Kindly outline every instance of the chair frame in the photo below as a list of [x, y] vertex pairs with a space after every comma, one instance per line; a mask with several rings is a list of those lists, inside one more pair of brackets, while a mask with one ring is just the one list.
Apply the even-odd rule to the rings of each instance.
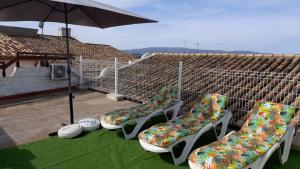
[[[213, 129], [215, 133], [217, 139], [220, 139], [224, 137], [226, 133], [230, 119], [231, 119], [232, 115], [231, 111], [227, 110], [224, 110], [224, 114], [223, 115], [219, 120], [214, 123], [210, 123], [201, 129], [196, 133], [185, 137], [179, 140], [168, 147], [164, 148], [153, 145], [146, 142], [141, 139], [139, 139], [139, 141], [142, 147], [147, 151], [153, 152], [156, 153], [164, 153], [168, 152], [171, 153], [175, 165], [179, 165], [186, 161], [187, 158], [197, 140], [205, 133], [211, 129]], [[176, 157], [173, 150], [174, 146], [178, 145], [179, 144], [183, 142], [184, 142], [186, 143], [179, 157]], [[222, 123], [222, 126], [220, 134], [218, 136], [215, 128]]]
[[[180, 109], [184, 102], [178, 99], [175, 99], [172, 103], [172, 105], [165, 109], [159, 109], [154, 111], [148, 115], [139, 118], [131, 119], [119, 125], [115, 125], [109, 124], [103, 120], [105, 115], [104, 114], [101, 118], [101, 126], [109, 130], [122, 129], [125, 139], [130, 139], [134, 138], [138, 134], [140, 130], [144, 125], [147, 121], [153, 117], [158, 116], [164, 114], [167, 120], [169, 121], [169, 120], [166, 113], [172, 111], [173, 113], [172, 118], [171, 120], [176, 118], [178, 115]], [[136, 124], [133, 130], [129, 133], [128, 134], [125, 130], [125, 126], [130, 122], [136, 122]]]

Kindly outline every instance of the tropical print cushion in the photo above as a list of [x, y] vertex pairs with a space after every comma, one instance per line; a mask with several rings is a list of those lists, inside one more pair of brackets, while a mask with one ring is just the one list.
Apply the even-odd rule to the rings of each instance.
[[150, 114], [156, 110], [163, 108], [163, 109], [171, 105], [173, 101], [176, 97], [177, 95], [178, 87], [169, 85], [164, 87], [160, 90], [159, 94], [155, 95], [148, 103], [129, 108], [116, 110], [105, 114], [104, 117], [105, 122], [106, 122], [113, 125], [119, 125], [130, 120], [146, 116]]
[[166, 107], [170, 106], [171, 103], [176, 99], [178, 90], [178, 86], [176, 85], [172, 86], [170, 85], [166, 85], [168, 86], [164, 86], [157, 95], [156, 95], [151, 99], [150, 100], [148, 104], [155, 106], [158, 106], [162, 108], [166, 108]]
[[266, 154], [275, 143], [279, 142], [286, 132], [288, 122], [289, 122], [295, 111], [295, 107], [269, 102], [257, 102], [248, 119], [240, 131], [213, 143], [197, 149], [189, 156], [189, 160], [199, 165], [199, 168], [206, 169], [218, 169], [222, 168], [237, 169], [241, 169], [246, 167], [255, 162], [257, 159]]
[[213, 121], [218, 120], [226, 105], [228, 100], [228, 96], [224, 95], [216, 94], [208, 94], [204, 95], [198, 103], [196, 102], [191, 111], [190, 110], [190, 114], [197, 114], [201, 116], [204, 116], [204, 118], [209, 119]]
[[196, 133], [208, 124], [217, 120], [220, 116], [225, 106], [227, 100], [227, 96], [216, 94], [208, 94], [203, 97], [199, 103], [195, 103], [192, 108], [190, 112], [185, 115], [181, 116], [174, 120], [170, 122], [155, 125], [139, 134], [139, 138], [150, 144], [161, 147], [165, 148], [185, 137], [192, 134]]

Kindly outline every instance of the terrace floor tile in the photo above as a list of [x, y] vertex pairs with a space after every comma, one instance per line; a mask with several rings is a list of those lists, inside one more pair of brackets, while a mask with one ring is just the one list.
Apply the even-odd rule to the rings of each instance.
[[[66, 92], [59, 92], [47, 95], [42, 95], [3, 102], [0, 102], [0, 149], [28, 143], [39, 140], [48, 138], [48, 134], [56, 131], [61, 127], [61, 123], [69, 123], [68, 97]], [[93, 118], [97, 117], [106, 112], [121, 108], [126, 108], [135, 105], [133, 102], [127, 101], [116, 102], [108, 99], [105, 94], [88, 91], [75, 91], [74, 108], [74, 112], [75, 122], [83, 118], [91, 117]]]

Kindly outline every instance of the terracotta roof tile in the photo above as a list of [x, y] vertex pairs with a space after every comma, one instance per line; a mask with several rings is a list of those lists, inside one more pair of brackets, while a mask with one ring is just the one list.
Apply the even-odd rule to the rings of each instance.
[[[14, 35], [8, 35], [0, 32], [0, 58], [15, 57], [18, 52], [22, 52], [45, 53], [55, 53], [62, 54], [66, 53], [66, 43], [64, 37], [45, 35], [28, 36]], [[70, 42], [70, 52], [78, 58], [79, 56], [83, 56], [90, 59], [113, 59], [116, 57], [123, 61], [133, 60], [133, 58], [127, 54], [120, 51], [108, 45], [91, 44], [83, 43], [71, 37]]]

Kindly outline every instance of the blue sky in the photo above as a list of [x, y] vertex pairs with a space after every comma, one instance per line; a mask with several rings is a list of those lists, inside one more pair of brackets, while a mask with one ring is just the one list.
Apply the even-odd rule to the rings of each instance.
[[[97, 0], [105, 3], [131, 11], [136, 13], [159, 21], [159, 23], [127, 26], [113, 28], [103, 29], [92, 28], [76, 26], [72, 26], [73, 35], [80, 40], [86, 42], [109, 44], [120, 49], [125, 49], [162, 46], [167, 47], [183, 47], [186, 40], [188, 48], [197, 48], [196, 44], [199, 43], [199, 48], [204, 49], [243, 50], [249, 50], [261, 52], [284, 53], [300, 53], [300, 0]], [[61, 24], [46, 23], [44, 31], [48, 34], [57, 34], [57, 29]], [[37, 23], [26, 22], [20, 23], [3, 23], [9, 25], [37, 28]]]

